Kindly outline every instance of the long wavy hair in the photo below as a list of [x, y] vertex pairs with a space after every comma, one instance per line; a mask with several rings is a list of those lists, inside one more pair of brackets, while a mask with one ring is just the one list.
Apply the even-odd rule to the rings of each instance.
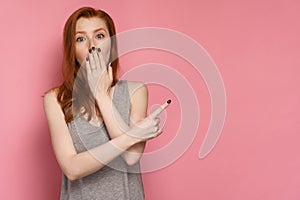
[[87, 114], [89, 121], [95, 113], [98, 116], [100, 116], [100, 111], [97, 103], [94, 98], [93, 98], [87, 82], [85, 78], [85, 70], [80, 70], [80, 63], [76, 60], [75, 53], [75, 40], [76, 24], [78, 19], [82, 17], [87, 18], [98, 17], [105, 21], [107, 27], [111, 38], [111, 43], [110, 56], [109, 60], [111, 63], [113, 71], [113, 80], [112, 87], [118, 82], [117, 75], [117, 71], [119, 67], [118, 53], [117, 49], [116, 32], [114, 23], [112, 19], [106, 12], [89, 7], [83, 7], [74, 12], [68, 19], [64, 27], [63, 36], [63, 62], [62, 64], [63, 82], [57, 89], [57, 99], [64, 113], [66, 122], [69, 122], [73, 120], [76, 113]]

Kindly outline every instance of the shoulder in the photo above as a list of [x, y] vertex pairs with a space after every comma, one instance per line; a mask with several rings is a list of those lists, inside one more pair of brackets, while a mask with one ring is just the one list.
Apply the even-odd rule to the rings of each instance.
[[128, 88], [131, 99], [135, 96], [139, 96], [139, 97], [143, 96], [147, 97], [148, 95], [148, 90], [147, 85], [142, 82], [134, 81], [127, 81]]
[[60, 87], [54, 87], [50, 89], [45, 92], [44, 93], [43, 97], [46, 97], [46, 95], [48, 99], [50, 96], [57, 96], [59, 88]]
[[63, 111], [60, 104], [57, 99], [58, 91], [56, 88], [45, 93], [43, 101], [43, 105], [45, 114], [49, 124], [58, 124], [62, 123], [58, 121], [61, 121], [65, 123], [64, 117], [65, 118]]
[[58, 93], [58, 88], [53, 88], [49, 90], [44, 93], [44, 99], [50, 99], [48, 98], [52, 99], [50, 98], [56, 98]]
[[148, 90], [146, 84], [145, 84], [141, 82], [131, 81], [127, 81], [128, 83], [128, 88], [130, 97], [131, 107], [131, 117], [130, 117], [132, 122], [136, 122], [146, 117], [147, 113], [148, 99]]
[[54, 88], [52, 89], [51, 89], [46, 92], [45, 91], [43, 103], [44, 103], [44, 108], [46, 109], [48, 107], [52, 107], [54, 105], [59, 104], [57, 100], [58, 88]]

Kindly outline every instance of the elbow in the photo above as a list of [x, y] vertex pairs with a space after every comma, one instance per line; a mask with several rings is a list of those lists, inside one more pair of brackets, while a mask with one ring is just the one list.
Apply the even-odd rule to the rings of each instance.
[[142, 154], [143, 150], [139, 151], [136, 150], [135, 152], [128, 151], [122, 154], [122, 156], [127, 165], [130, 166], [134, 165], [139, 162], [141, 157], [142, 157]]
[[69, 179], [67, 180], [74, 181], [78, 179], [81, 178], [80, 173], [78, 169], [72, 168], [73, 169], [65, 170], [64, 172], [65, 176]]
[[77, 180], [78, 179], [79, 179], [77, 174], [75, 173], [70, 172], [68, 173], [64, 173], [65, 175], [68, 179], [68, 180], [73, 181]]
[[140, 156], [133, 158], [130, 157], [124, 158], [125, 161], [128, 166], [132, 166], [136, 164], [140, 159]]
[[130, 161], [126, 160], [126, 164], [129, 166], [132, 166], [137, 163], [137, 160], [128, 160]]

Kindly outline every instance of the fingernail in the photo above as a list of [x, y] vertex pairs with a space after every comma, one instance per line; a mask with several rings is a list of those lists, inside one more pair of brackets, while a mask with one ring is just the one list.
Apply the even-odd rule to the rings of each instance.
[[90, 58], [86, 57], [86, 61], [89, 61], [89, 59]]
[[98, 52], [101, 52], [101, 49], [99, 48], [97, 48]]
[[92, 49], [89, 49], [89, 53], [92, 53]]
[[95, 51], [95, 47], [92, 47], [92, 51]]
[[169, 105], [171, 102], [170, 98], [167, 102]]

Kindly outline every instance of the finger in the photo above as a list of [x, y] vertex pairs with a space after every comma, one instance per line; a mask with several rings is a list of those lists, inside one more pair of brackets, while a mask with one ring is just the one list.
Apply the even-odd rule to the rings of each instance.
[[92, 70], [96, 69], [95, 64], [94, 55], [93, 57], [92, 51], [90, 48], [88, 56], [91, 69]]
[[157, 136], [161, 135], [163, 131], [161, 130], [163, 129], [159, 129], [156, 133], [157, 135], [155, 136]]
[[161, 129], [159, 129], [158, 132], [160, 134], [164, 131]]
[[100, 63], [102, 70], [107, 69], [107, 68], [102, 52], [101, 54], [101, 50], [99, 47], [100, 51], [100, 53], [98, 50], [98, 55], [100, 59]]
[[90, 58], [86, 57], [85, 62], [87, 73], [89, 76], [91, 73], [91, 69], [89, 61], [89, 59]]
[[105, 65], [103, 65], [103, 58], [101, 56], [101, 48], [97, 48], [97, 54], [99, 58], [100, 69], [102, 70]]
[[154, 111], [150, 114], [149, 113], [149, 118], [153, 119], [159, 115], [164, 109], [168, 107], [168, 106], [171, 102], [171, 100], [168, 100], [168, 101], [164, 103], [164, 104], [160, 106]]
[[156, 133], [158, 132], [159, 128], [155, 126], [156, 127], [152, 127], [151, 132]]
[[160, 120], [160, 118], [156, 117], [153, 119], [153, 125], [156, 126], [159, 124]]
[[100, 57], [99, 57], [96, 49], [94, 48], [96, 47], [92, 47], [92, 53], [95, 63], [95, 70], [101, 69], [100, 62]]

